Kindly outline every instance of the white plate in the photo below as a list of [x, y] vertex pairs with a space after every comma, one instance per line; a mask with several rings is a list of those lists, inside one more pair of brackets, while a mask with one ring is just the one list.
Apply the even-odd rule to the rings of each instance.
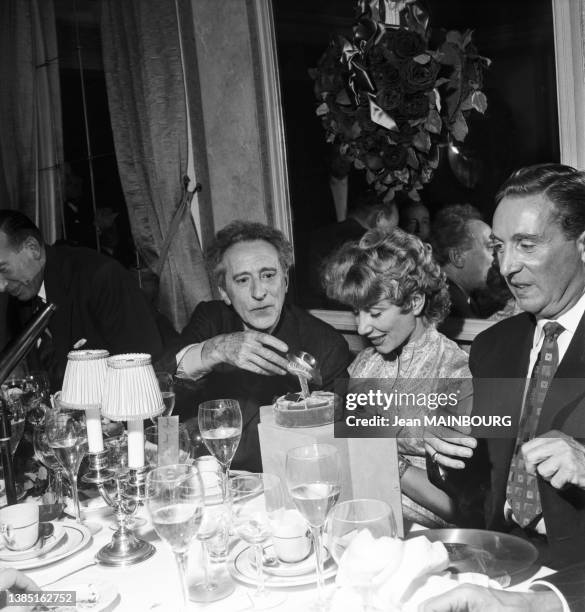
[[[246, 546], [235, 555], [229, 562], [229, 568], [232, 575], [237, 579], [246, 584], [256, 586], [258, 583], [256, 576], [256, 566], [252, 563], [253, 553], [251, 546]], [[317, 579], [315, 571], [299, 575], [278, 576], [265, 574], [265, 586], [277, 588], [306, 585], [314, 583]], [[337, 568], [336, 564], [330, 559], [325, 562], [323, 577], [325, 579], [332, 577], [336, 574]]]
[[[119, 604], [119, 592], [117, 588], [114, 584], [104, 581], [76, 582], [73, 579], [60, 581], [54, 588], [60, 591], [75, 591], [77, 602], [75, 606], [65, 606], [58, 608], [64, 612], [76, 610], [79, 611], [90, 610], [93, 612], [103, 612], [113, 610]], [[97, 597], [96, 603], [90, 603], [90, 599], [94, 593]]]
[[[280, 561], [275, 565], [263, 565], [264, 573], [282, 577], [291, 577], [304, 575], [315, 571], [315, 554], [312, 552], [307, 558], [299, 562], [293, 563], [289, 563]], [[276, 557], [273, 545], [267, 545], [264, 549], [266, 557]], [[253, 548], [250, 548], [250, 563], [255, 571], [256, 567], [255, 556]], [[325, 548], [324, 568], [327, 569], [330, 561], [330, 556], [329, 551]]]
[[54, 527], [53, 533], [49, 538], [43, 539], [40, 538], [34, 546], [24, 551], [14, 551], [7, 549], [0, 549], [0, 560], [12, 563], [15, 562], [28, 560], [42, 555], [46, 555], [51, 550], [65, 537], [66, 533], [62, 524], [58, 523], [52, 523]]
[[65, 536], [60, 540], [58, 544], [45, 554], [41, 556], [26, 560], [16, 561], [11, 564], [12, 567], [21, 570], [28, 570], [50, 564], [62, 559], [70, 556], [82, 549], [89, 543], [92, 537], [90, 532], [87, 528], [80, 524], [72, 521], [65, 521], [59, 524], [64, 528]]

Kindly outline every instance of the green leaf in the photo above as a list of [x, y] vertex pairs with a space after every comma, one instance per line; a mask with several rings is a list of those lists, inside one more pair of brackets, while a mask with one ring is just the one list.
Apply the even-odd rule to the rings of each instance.
[[388, 188], [385, 195], [384, 194], [383, 202], [386, 203], [391, 202], [394, 198], [395, 194], [395, 190], [391, 188]]
[[412, 189], [412, 190], [408, 192], [408, 197], [412, 200], [418, 202], [421, 200], [420, 196], [417, 190], [416, 189]]
[[345, 89], [341, 89], [337, 94], [335, 98], [335, 100], [338, 104], [346, 106], [351, 104], [351, 101]]
[[427, 64], [430, 60], [431, 59], [430, 55], [426, 54], [427, 53], [423, 53], [413, 57], [413, 61], [414, 61], [419, 64], [423, 65]]
[[461, 111], [467, 111], [472, 109], [473, 108], [472, 101], [472, 96], [471, 94], [461, 103], [460, 108]]
[[468, 133], [468, 128], [467, 123], [461, 111], [458, 111], [455, 116], [453, 123], [449, 126], [449, 130], [455, 139], [460, 142], [464, 141]]
[[371, 185], [373, 183], [376, 181], [376, 176], [369, 170], [367, 170], [366, 173], [366, 179], [367, 183]]
[[449, 82], [451, 80], [448, 78], [442, 77], [438, 79], [437, 80], [435, 83], [435, 88], [439, 87], [444, 84]]
[[462, 43], [462, 48], [466, 48], [468, 44], [472, 41], [473, 34], [473, 30], [466, 30], [468, 31], [464, 32]]
[[420, 151], [425, 152], [425, 153], [429, 151], [431, 146], [431, 141], [430, 136], [428, 132], [424, 130], [420, 130], [414, 137], [412, 143], [414, 147]]
[[414, 169], [418, 169], [420, 165], [417, 157], [415, 152], [410, 146], [407, 150], [407, 163], [410, 167]]
[[473, 92], [471, 96], [471, 102], [473, 107], [479, 112], [483, 114], [487, 108], [487, 99], [484, 93], [478, 90]]
[[354, 161], [354, 167], [359, 170], [361, 170], [365, 169], [365, 164], [360, 160], [356, 158]]
[[424, 125], [425, 129], [430, 132], [436, 134], [440, 134], [442, 127], [442, 120], [439, 114], [436, 110], [432, 109], [429, 113]]

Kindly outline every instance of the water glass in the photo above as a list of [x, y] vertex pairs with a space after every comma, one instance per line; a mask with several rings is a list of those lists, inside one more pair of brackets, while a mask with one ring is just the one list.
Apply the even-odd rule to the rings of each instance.
[[175, 404], [174, 378], [169, 372], [157, 371], [155, 372], [165, 408], [161, 416], [167, 417], [172, 416]]

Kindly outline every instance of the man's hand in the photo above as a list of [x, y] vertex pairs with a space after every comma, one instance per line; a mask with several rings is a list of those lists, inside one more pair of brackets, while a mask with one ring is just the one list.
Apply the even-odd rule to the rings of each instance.
[[552, 430], [523, 444], [521, 449], [525, 462], [527, 471], [532, 474], [538, 474], [552, 485], [555, 489], [560, 489], [567, 485], [575, 485], [585, 490], [585, 447], [573, 438], [557, 430]]
[[271, 335], [256, 331], [245, 331], [219, 335], [205, 341], [201, 354], [203, 366], [210, 369], [221, 363], [228, 363], [238, 368], [265, 375], [281, 375], [286, 374], [288, 361], [275, 351], [285, 353], [289, 350], [287, 344]]
[[[28, 591], [39, 591], [40, 589], [35, 582], [23, 573], [17, 570], [10, 568], [2, 568], [0, 571], [0, 591], [7, 591], [11, 593], [20, 593]], [[13, 610], [21, 612], [26, 612], [26, 610], [31, 610], [33, 606], [8, 606], [2, 609], [8, 611]]]
[[512, 612], [530, 612], [535, 611], [562, 612], [562, 602], [553, 591], [545, 591], [522, 593], [491, 589], [474, 585], [462, 585], [443, 594], [430, 599], [422, 603], [419, 607], [419, 612], [498, 612], [505, 610]]
[[460, 431], [443, 426], [437, 426], [435, 427], [426, 427], [423, 435], [425, 450], [430, 456], [432, 460], [444, 467], [456, 469], [463, 469], [465, 465], [464, 459], [472, 458], [473, 452], [477, 445], [477, 440], [469, 435], [470, 428], [461, 428]]

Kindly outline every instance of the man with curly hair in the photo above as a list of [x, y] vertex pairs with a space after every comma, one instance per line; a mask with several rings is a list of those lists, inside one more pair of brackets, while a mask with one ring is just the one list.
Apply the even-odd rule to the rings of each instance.
[[299, 381], [288, 372], [286, 354], [290, 351], [306, 351], [315, 357], [321, 368], [323, 388], [330, 391], [336, 378], [346, 377], [350, 355], [347, 343], [333, 328], [294, 305], [285, 304], [289, 269], [292, 263], [292, 247], [280, 231], [259, 223], [234, 221], [217, 233], [215, 241], [207, 253], [207, 261], [222, 300], [200, 303], [178, 339], [158, 366], [197, 383], [180, 398], [177, 394], [177, 408], [187, 416], [196, 415], [198, 403], [206, 400], [228, 397], [238, 399], [243, 414], [243, 434], [232, 465], [237, 469], [262, 470], [257, 428], [260, 406], [271, 404], [276, 397], [299, 389]]

